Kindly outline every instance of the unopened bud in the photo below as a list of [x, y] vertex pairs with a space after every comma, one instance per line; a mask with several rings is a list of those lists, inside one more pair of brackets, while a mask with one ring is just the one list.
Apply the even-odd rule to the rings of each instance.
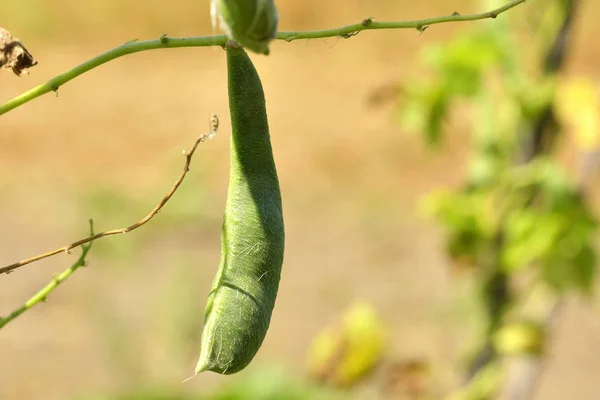
[[229, 37], [237, 42], [249, 50], [258, 53], [268, 55], [270, 42], [274, 39], [277, 31], [278, 19], [278, 14], [273, 0], [213, 0], [213, 6], [216, 5], [215, 10], [219, 18]]

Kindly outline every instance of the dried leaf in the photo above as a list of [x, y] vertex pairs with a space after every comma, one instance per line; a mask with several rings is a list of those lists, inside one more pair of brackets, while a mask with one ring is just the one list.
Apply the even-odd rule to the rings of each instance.
[[27, 69], [38, 64], [35, 59], [22, 44], [18, 38], [12, 36], [10, 32], [0, 27], [0, 68], [11, 70], [18, 76], [20, 76], [27, 73]]

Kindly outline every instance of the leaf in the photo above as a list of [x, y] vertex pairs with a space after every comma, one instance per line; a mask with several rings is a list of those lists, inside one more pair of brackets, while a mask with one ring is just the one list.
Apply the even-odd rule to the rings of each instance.
[[574, 286], [580, 289], [585, 293], [590, 294], [594, 285], [597, 267], [596, 266], [596, 256], [595, 252], [590, 245], [585, 245], [575, 257], [574, 262], [573, 280]]
[[364, 302], [357, 302], [346, 311], [341, 322], [327, 327], [316, 337], [309, 352], [308, 365], [310, 375], [316, 379], [337, 386], [345, 387], [353, 384], [368, 374], [379, 362], [383, 356], [387, 345], [387, 329], [369, 304]]
[[598, 94], [598, 90], [592, 82], [583, 78], [575, 78], [570, 80], [562, 81], [559, 85], [554, 106], [557, 115], [561, 123], [569, 128], [573, 135], [578, 146], [585, 151], [592, 151], [600, 146], [600, 119], [599, 115], [600, 105], [600, 99]]
[[537, 323], [528, 321], [521, 321], [508, 324], [500, 328], [494, 336], [494, 345], [496, 349], [500, 354], [505, 355], [540, 354], [543, 350], [544, 338], [544, 327]]
[[427, 144], [431, 146], [437, 145], [441, 142], [442, 125], [447, 114], [450, 100], [444, 88], [438, 85], [432, 85], [420, 84], [419, 87], [414, 87], [407, 89], [407, 101], [402, 107], [399, 114], [400, 124], [406, 129], [412, 132], [417, 132], [423, 135]]
[[544, 214], [534, 209], [514, 210], [507, 218], [505, 222], [505, 247], [502, 253], [502, 263], [507, 271], [513, 272], [529, 265], [542, 259], [551, 251], [562, 228], [561, 218], [560, 215]]

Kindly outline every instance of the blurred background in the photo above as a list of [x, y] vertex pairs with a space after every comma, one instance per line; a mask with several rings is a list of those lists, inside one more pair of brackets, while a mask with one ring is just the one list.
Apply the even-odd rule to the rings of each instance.
[[[225, 377], [208, 372], [182, 384], [191, 375], [199, 354], [204, 305], [220, 256], [220, 229], [228, 182], [229, 126], [225, 56], [219, 47], [155, 50], [124, 57], [97, 68], [58, 89], [0, 117], [0, 219], [4, 228], [0, 243], [0, 265], [8, 264], [64, 245], [86, 235], [88, 218], [94, 218], [96, 231], [125, 227], [146, 215], [167, 192], [184, 166], [181, 152], [207, 131], [210, 112], [218, 113], [222, 123], [215, 139], [200, 145], [183, 186], [155, 219], [135, 232], [98, 241], [89, 254], [89, 266], [77, 272], [47, 300], [0, 330], [0, 399], [79, 399], [338, 398], [383, 399], [444, 398], [462, 387], [470, 363], [488, 337], [494, 314], [485, 311], [486, 280], [477, 271], [482, 251], [456, 246], [456, 227], [447, 208], [465, 199], [451, 197], [447, 204], [432, 206], [430, 193], [444, 189], [457, 196], [468, 181], [487, 179], [487, 187], [497, 182], [472, 166], [480, 151], [474, 133], [502, 127], [516, 136], [520, 128], [534, 126], [550, 99], [531, 96], [532, 113], [514, 112], [512, 92], [492, 96], [506, 70], [521, 94], [530, 94], [559, 71], [561, 79], [586, 79], [582, 91], [598, 95], [600, 47], [594, 45], [600, 4], [579, 1], [565, 59], [556, 72], [540, 66], [563, 26], [565, 15], [552, 8], [563, 0], [533, 0], [494, 20], [433, 26], [421, 34], [415, 30], [369, 31], [350, 38], [273, 43], [270, 57], [252, 56], [264, 84], [275, 156], [281, 184], [286, 225], [286, 252], [280, 289], [268, 336], [253, 363], [241, 373]], [[129, 40], [210, 35], [209, 1], [20, 0], [3, 4], [1, 25], [19, 38], [40, 63], [21, 79], [6, 71], [0, 74], [1, 101], [5, 101], [101, 53]], [[555, 284], [571, 277], [550, 278], [550, 304], [560, 301], [560, 311], [550, 327], [543, 325], [543, 351], [527, 351], [527, 362], [538, 363], [533, 399], [596, 399], [600, 388], [600, 304], [594, 296], [594, 256], [585, 262], [586, 282], [566, 288]], [[503, 3], [495, 1], [380, 1], [360, 2], [303, 0], [278, 2], [281, 31], [331, 28], [371, 17], [385, 21], [482, 12]], [[0, 277], [0, 316], [9, 314], [77, 258], [78, 250], [71, 255], [59, 255]], [[568, 195], [579, 177], [582, 157], [594, 153], [566, 129], [552, 151], [552, 167], [565, 173], [563, 189]], [[548, 252], [555, 242], [548, 242], [540, 259], [525, 260], [535, 243], [523, 243], [512, 264], [537, 264], [559, 257]], [[586, 174], [585, 210], [592, 212], [599, 202], [593, 174]], [[448, 49], [463, 49], [476, 65], [451, 64]], [[583, 239], [592, 254], [596, 240], [592, 222]], [[487, 119], [471, 105], [489, 104]], [[594, 102], [573, 102], [576, 113]], [[457, 92], [461, 97], [451, 108], [447, 99]], [[516, 140], [502, 148], [514, 152]]]

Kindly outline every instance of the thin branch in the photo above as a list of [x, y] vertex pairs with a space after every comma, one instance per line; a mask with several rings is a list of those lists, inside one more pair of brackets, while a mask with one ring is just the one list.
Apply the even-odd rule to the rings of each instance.
[[8, 101], [0, 106], [0, 115], [5, 113], [38, 97], [51, 91], [57, 92], [60, 86], [85, 73], [105, 63], [126, 55], [149, 50], [169, 48], [190, 47], [223, 46], [227, 40], [227, 35], [186, 38], [168, 38], [163, 35], [160, 39], [137, 42], [139, 41], [134, 41], [128, 42], [118, 47], [93, 58], [66, 72]]
[[[148, 215], [137, 222], [125, 228], [111, 230], [95, 234], [62, 247], [9, 265], [4, 267], [0, 268], [0, 274], [7, 273], [26, 265], [64, 252], [68, 253], [73, 249], [101, 238], [109, 236], [128, 233], [142, 226], [151, 220], [166, 204], [177, 190], [183, 181], [189, 170], [192, 157], [199, 144], [213, 137], [217, 129], [211, 129], [209, 134], [200, 136], [195, 142], [189, 152], [184, 152], [186, 159], [183, 170], [181, 174], [171, 189], [167, 194]], [[214, 114], [211, 118], [211, 123], [216, 117]], [[217, 126], [213, 124], [213, 128]]]
[[[107, 62], [126, 55], [149, 50], [185, 47], [195, 47], [224, 46], [228, 39], [226, 35], [208, 36], [184, 38], [172, 38], [162, 35], [159, 39], [144, 41], [131, 41], [98, 56], [8, 101], [0, 106], [0, 115], [4, 114], [13, 109], [51, 91], [57, 92], [59, 87], [79, 76]], [[370, 17], [359, 23], [332, 29], [294, 32], [278, 32], [276, 39], [290, 42], [294, 40], [336, 37], [349, 38], [364, 30], [399, 29], [416, 29], [422, 32], [429, 26], [443, 23], [471, 21], [494, 18], [527, 0], [515, 0], [492, 11], [469, 15], [461, 15], [455, 12], [447, 16], [409, 21], [387, 22], [376, 22]]]
[[[524, 354], [509, 358], [506, 363], [507, 376], [500, 394], [500, 399], [513, 400], [525, 400], [534, 398], [536, 390], [543, 372], [547, 365], [544, 363], [546, 355], [543, 351], [539, 353], [530, 355]], [[551, 345], [550, 340], [560, 317], [560, 313], [564, 307], [564, 297], [558, 297], [552, 304], [548, 306], [544, 320], [545, 339], [544, 348], [548, 349]]]
[[[86, 257], [93, 243], [87, 245], [82, 247], [82, 253], [76, 262], [70, 267], [61, 273], [55, 276], [52, 281], [28, 300], [25, 304], [14, 311], [8, 316], [4, 318], [0, 317], [0, 329], [18, 317], [25, 312], [41, 302], [45, 302], [49, 294], [55, 290], [59, 285], [65, 281], [78, 269], [86, 265]], [[90, 234], [93, 235], [93, 221], [90, 219]]]
[[477, 14], [463, 15], [455, 12], [450, 15], [419, 20], [390, 22], [376, 22], [370, 17], [359, 23], [349, 25], [339, 28], [315, 31], [293, 32], [281, 32], [277, 34], [277, 39], [285, 40], [289, 42], [294, 40], [303, 39], [309, 39], [335, 37], [342, 37], [347, 38], [357, 35], [360, 31], [367, 30], [398, 29], [416, 29], [422, 32], [428, 27], [432, 25], [444, 23], [472, 21], [492, 18], [492, 19], [526, 1], [527, 0], [515, 0], [503, 6], [491, 11]]

